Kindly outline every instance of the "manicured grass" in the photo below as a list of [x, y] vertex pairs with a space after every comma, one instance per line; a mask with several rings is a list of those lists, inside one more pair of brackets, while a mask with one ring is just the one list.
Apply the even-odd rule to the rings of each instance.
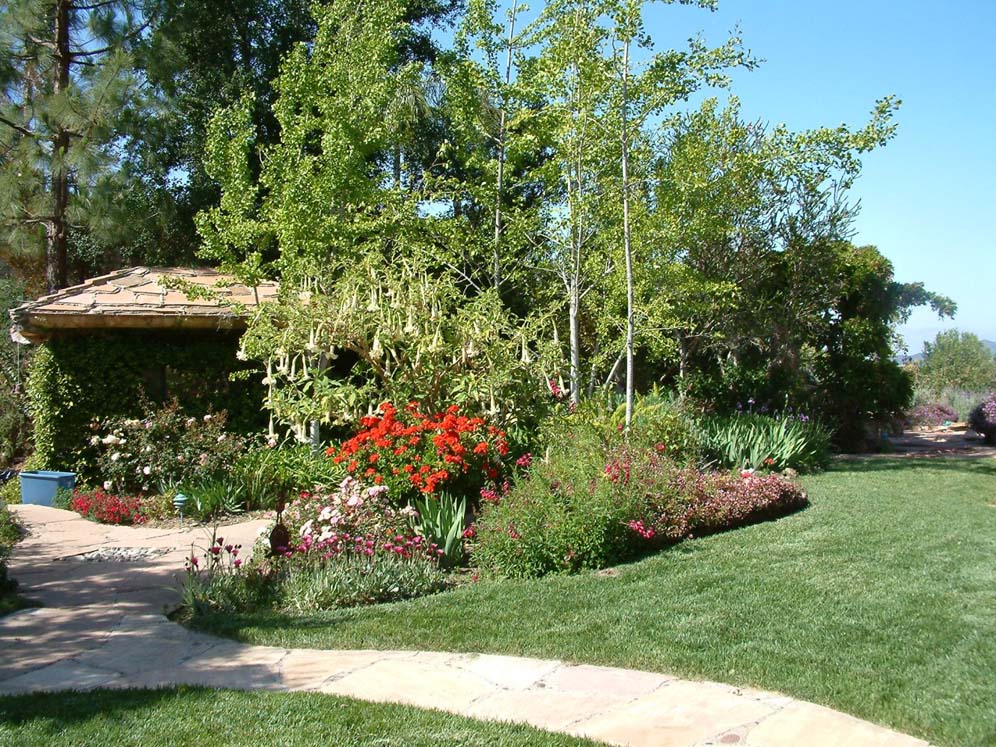
[[684, 543], [659, 555], [618, 569], [618, 576], [583, 575], [514, 582], [484, 582], [436, 596], [398, 604], [348, 610], [295, 619], [266, 614], [250, 617], [219, 616], [195, 621], [199, 627], [254, 643], [327, 648], [396, 648], [507, 653], [646, 669], [777, 690], [947, 745], [996, 745], [996, 508], [996, 463], [984, 461], [894, 459], [849, 463], [804, 481], [813, 505], [785, 519]]
[[378, 705], [314, 693], [278, 693], [223, 691], [194, 688], [173, 688], [157, 690], [102, 691], [0, 697], [0, 745], [51, 747], [66, 745], [165, 747], [188, 745], [199, 747], [228, 747], [232, 745], [279, 745], [283, 747], [364, 747], [440, 746], [563, 747], [595, 747], [598, 743], [520, 726], [476, 721], [443, 713], [393, 705]]

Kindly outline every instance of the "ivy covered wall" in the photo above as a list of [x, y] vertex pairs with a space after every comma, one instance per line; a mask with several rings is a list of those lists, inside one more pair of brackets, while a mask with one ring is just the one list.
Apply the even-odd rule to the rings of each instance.
[[[95, 458], [88, 440], [95, 434], [93, 423], [111, 417], [141, 417], [150, 407], [175, 397], [189, 415], [200, 416], [210, 411], [227, 410], [229, 430], [248, 433], [266, 424], [262, 409], [264, 392], [259, 375], [235, 358], [239, 334], [216, 332], [152, 332], [128, 330], [57, 337], [39, 346], [34, 357], [27, 384], [30, 407], [33, 418], [35, 455], [33, 467], [77, 471], [81, 480], [93, 479], [90, 473]], [[242, 372], [232, 381], [232, 372]]]

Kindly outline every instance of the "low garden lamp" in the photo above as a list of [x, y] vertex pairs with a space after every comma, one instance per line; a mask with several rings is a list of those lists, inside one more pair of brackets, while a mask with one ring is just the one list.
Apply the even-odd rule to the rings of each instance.
[[173, 499], [173, 504], [179, 514], [180, 518], [182, 522], [183, 516], [183, 509], [188, 499], [188, 497], [181, 493], [177, 493]]

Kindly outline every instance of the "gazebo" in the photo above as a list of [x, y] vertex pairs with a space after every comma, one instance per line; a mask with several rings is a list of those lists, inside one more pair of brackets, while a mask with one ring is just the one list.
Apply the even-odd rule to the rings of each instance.
[[27, 384], [34, 421], [36, 454], [43, 467], [86, 471], [88, 444], [95, 422], [112, 417], [139, 417], [173, 398], [190, 414], [226, 411], [231, 429], [250, 432], [266, 424], [261, 409], [265, 391], [257, 368], [237, 358], [239, 337], [253, 308], [277, 297], [278, 283], [266, 282], [253, 289], [214, 269], [136, 267], [109, 273], [24, 304], [11, 311], [11, 337], [20, 343], [37, 345]]

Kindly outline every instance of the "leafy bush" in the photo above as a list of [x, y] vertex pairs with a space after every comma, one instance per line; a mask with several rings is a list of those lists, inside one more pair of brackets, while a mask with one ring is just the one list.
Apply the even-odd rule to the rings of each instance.
[[98, 489], [91, 491], [75, 490], [69, 503], [69, 508], [85, 517], [102, 523], [119, 525], [124, 524], [128, 525], [141, 524], [146, 520], [142, 512], [142, 501], [140, 497], [134, 496], [121, 496]]
[[830, 460], [830, 433], [826, 428], [805, 416], [772, 416], [756, 413], [743, 413], [732, 416], [705, 418], [701, 425], [706, 457], [722, 468], [783, 470], [789, 468], [801, 471], [811, 471], [827, 467]]
[[430, 415], [420, 412], [418, 403], [412, 402], [399, 411], [390, 403], [382, 403], [379, 414], [361, 418], [362, 430], [339, 447], [329, 447], [328, 453], [336, 464], [342, 464], [350, 474], [389, 487], [392, 498], [401, 506], [421, 495], [432, 495], [442, 488], [455, 495], [476, 497], [487, 481], [498, 478], [508, 448], [504, 433], [494, 426], [488, 426], [482, 418], [461, 416], [457, 406], [450, 406], [442, 414]]
[[624, 452], [608, 457], [602, 456], [601, 465], [594, 465], [591, 459], [574, 459], [568, 450], [551, 451], [547, 459], [534, 461], [527, 476], [518, 479], [509, 493], [485, 507], [475, 526], [476, 543], [472, 549], [472, 561], [482, 569], [512, 577], [536, 577], [552, 572], [599, 568], [630, 558], [639, 548], [627, 524], [642, 517], [640, 491], [630, 489], [629, 479], [617, 480], [616, 469], [633, 474]]
[[914, 399], [914, 406], [935, 404], [939, 404], [949, 408], [957, 414], [956, 421], [966, 421], [975, 405], [986, 396], [986, 391], [972, 391], [948, 387], [936, 390], [920, 386], [915, 390]]
[[564, 454], [534, 464], [528, 476], [518, 481], [508, 494], [486, 507], [475, 527], [476, 543], [472, 549], [472, 560], [484, 570], [509, 577], [534, 577], [548, 573], [605, 567], [689, 536], [713, 532], [776, 516], [806, 505], [805, 494], [794, 484], [778, 475], [702, 473], [691, 467], [680, 467], [656, 451], [623, 447], [605, 453], [602, 470], [592, 471], [589, 462], [578, 464]]
[[915, 405], [907, 415], [906, 420], [907, 424], [913, 426], [940, 426], [950, 422], [958, 421], [958, 414], [953, 408], [941, 403]]
[[647, 512], [649, 517], [643, 521], [643, 527], [650, 530], [650, 536], [645, 530], [641, 537], [650, 540], [657, 536], [673, 539], [709, 534], [780, 516], [805, 506], [808, 502], [806, 495], [796, 484], [778, 475], [754, 473], [747, 469], [739, 474], [723, 473], [705, 473], [686, 468], [673, 474], [665, 490], [648, 495]]
[[182, 482], [200, 482], [224, 474], [236, 461], [243, 448], [243, 438], [225, 432], [226, 413], [209, 413], [199, 417], [187, 416], [175, 400], [162, 407], [152, 411], [143, 418], [116, 418], [93, 426], [95, 433], [89, 441], [99, 452], [98, 465], [105, 489], [131, 493], [146, 493], [156, 490], [165, 490]]
[[545, 451], [566, 450], [575, 454], [581, 451], [599, 461], [602, 457], [602, 452], [625, 443], [637, 448], [663, 448], [672, 460], [691, 463], [697, 460], [701, 452], [701, 442], [694, 417], [681, 402], [655, 391], [635, 398], [630, 434], [624, 434], [625, 405], [614, 395], [586, 400], [578, 407], [560, 411], [543, 421], [538, 442]]
[[977, 405], [972, 411], [969, 418], [969, 426], [975, 431], [984, 437], [986, 443], [991, 445], [996, 444], [996, 394], [990, 394], [987, 398]]
[[0, 502], [0, 598], [15, 591], [17, 587], [17, 582], [8, 577], [7, 566], [7, 559], [10, 549], [20, 538], [20, 531], [13, 517], [4, 504]]
[[274, 508], [278, 499], [297, 494], [301, 491], [338, 485], [346, 474], [345, 469], [309, 445], [293, 444], [280, 446], [265, 444], [246, 451], [238, 456], [233, 466], [229, 479], [247, 510]]
[[[229, 429], [239, 433], [252, 432], [266, 423], [258, 405], [264, 394], [257, 375], [246, 372], [253, 364], [236, 360], [238, 334], [213, 329], [202, 333], [187, 330], [179, 333], [123, 330], [95, 335], [55, 338], [35, 348], [26, 387], [34, 422], [33, 441], [41, 469], [75, 470], [81, 483], [99, 484], [104, 479], [97, 470], [97, 450], [89, 444], [94, 420], [117, 418], [143, 418], [148, 407], [147, 398], [162, 397], [162, 380], [170, 396], [175, 396], [187, 414], [227, 411]], [[243, 373], [235, 381], [230, 375], [237, 371]]]

